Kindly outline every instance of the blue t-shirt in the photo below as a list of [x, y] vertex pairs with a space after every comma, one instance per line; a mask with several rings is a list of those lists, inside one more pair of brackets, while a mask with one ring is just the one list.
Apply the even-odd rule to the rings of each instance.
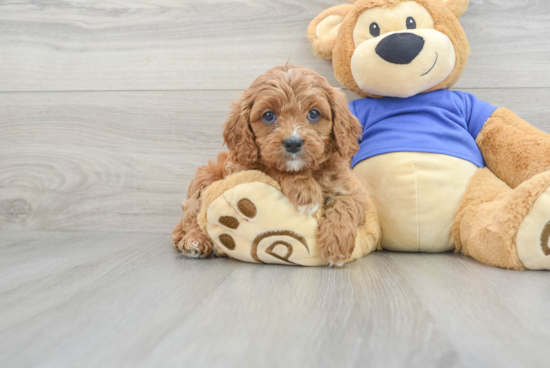
[[360, 139], [360, 149], [351, 162], [353, 167], [363, 160], [377, 155], [394, 152], [418, 152], [435, 153], [449, 155], [469, 161], [481, 168], [485, 166], [483, 157], [475, 141], [476, 137], [496, 108], [488, 103], [480, 100], [468, 93], [445, 90], [439, 90], [428, 93], [421, 94], [405, 99], [388, 97], [379, 99], [373, 98], [366, 98], [354, 101], [349, 104], [350, 110], [359, 120], [363, 127], [363, 131]]

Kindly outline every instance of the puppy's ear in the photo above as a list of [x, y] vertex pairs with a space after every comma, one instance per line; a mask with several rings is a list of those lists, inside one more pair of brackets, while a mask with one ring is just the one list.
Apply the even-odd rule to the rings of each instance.
[[308, 38], [312, 45], [314, 54], [321, 59], [332, 59], [332, 52], [335, 46], [338, 30], [345, 17], [354, 6], [351, 4], [344, 4], [329, 8], [317, 16], [308, 26]]
[[469, 5], [469, 0], [439, 0], [437, 1], [442, 1], [446, 6], [446, 7], [450, 9], [457, 18], [460, 18], [466, 11]]
[[246, 167], [250, 167], [258, 161], [259, 150], [256, 144], [254, 135], [251, 129], [249, 120], [251, 107], [242, 97], [239, 101], [233, 103], [232, 107], [232, 111], [224, 125], [223, 132], [224, 141], [228, 148], [230, 155], [230, 159]]
[[341, 157], [349, 161], [357, 152], [359, 148], [358, 140], [361, 132], [361, 127], [359, 122], [357, 119], [349, 110], [346, 97], [344, 93], [334, 87], [329, 94], [329, 99], [333, 116], [333, 134], [337, 149]]

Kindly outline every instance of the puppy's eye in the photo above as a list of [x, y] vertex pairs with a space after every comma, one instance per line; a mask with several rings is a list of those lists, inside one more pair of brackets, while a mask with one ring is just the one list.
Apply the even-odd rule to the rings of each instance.
[[318, 110], [314, 109], [313, 109], [308, 112], [308, 114], [307, 118], [310, 122], [314, 123], [318, 123], [321, 118], [321, 114]]
[[372, 22], [369, 29], [371, 35], [374, 37], [376, 37], [380, 36], [381, 31], [379, 26], [376, 22]]
[[417, 27], [415, 19], [412, 17], [408, 17], [406, 21], [407, 30], [408, 29], [416, 29]]
[[274, 123], [276, 119], [276, 115], [273, 111], [269, 110], [266, 110], [262, 116], [262, 121], [266, 124], [270, 124]]

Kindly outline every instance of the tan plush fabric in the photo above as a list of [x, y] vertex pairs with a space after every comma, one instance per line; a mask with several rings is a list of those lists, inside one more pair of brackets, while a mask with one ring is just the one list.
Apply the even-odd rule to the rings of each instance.
[[506, 108], [497, 109], [484, 126], [476, 140], [488, 167], [500, 178], [510, 186], [514, 188], [535, 175], [550, 170], [550, 139], [548, 134], [534, 127]]
[[508, 233], [504, 235], [500, 220], [495, 222], [495, 216], [501, 208], [506, 197], [510, 195], [512, 190], [487, 169], [480, 169], [472, 179], [458, 211], [453, 228], [453, 233], [456, 244], [456, 250], [473, 257], [479, 261], [490, 265], [519, 270], [525, 269], [518, 257], [513, 239], [515, 234], [514, 230], [508, 228]]
[[[280, 191], [269, 185], [261, 182], [253, 182], [238, 185], [226, 191], [212, 202], [207, 210], [207, 232], [219, 248], [233, 258], [248, 262], [257, 263], [299, 264], [311, 266], [329, 263], [322, 258], [316, 245], [317, 229], [317, 221], [310, 215], [300, 213]], [[248, 217], [239, 207], [239, 201], [248, 200], [257, 209]], [[221, 218], [236, 219], [237, 228], [230, 228], [222, 224]]]
[[[354, 27], [353, 34], [355, 49], [351, 59], [351, 69], [354, 80], [361, 90], [371, 94], [404, 98], [413, 96], [437, 85], [450, 75], [454, 68], [456, 59], [454, 48], [450, 39], [443, 33], [435, 30], [434, 20], [428, 11], [421, 5], [413, 1], [403, 1], [392, 7], [387, 8], [378, 7], [364, 11], [359, 17]], [[377, 54], [377, 48], [384, 38], [398, 35], [399, 34], [413, 34], [422, 38], [424, 43], [421, 52], [407, 65], [390, 63]], [[411, 30], [405, 29], [407, 17], [414, 17], [416, 29]], [[370, 32], [370, 25], [375, 23], [379, 28], [382, 35], [375, 37]]]
[[432, 30], [435, 28], [434, 20], [428, 11], [421, 5], [413, 1], [403, 1], [391, 7], [377, 7], [364, 11], [358, 18], [353, 30], [353, 36], [355, 47], [357, 47], [363, 42], [376, 39], [370, 32], [370, 25], [375, 22], [380, 28], [381, 36], [388, 32], [405, 28], [405, 21], [409, 16], [413, 16], [417, 29]]
[[469, 4], [469, 0], [439, 0], [444, 2], [446, 7], [458, 18], [459, 18], [465, 13], [468, 8]]
[[[308, 37], [312, 45], [314, 53], [321, 58], [327, 59], [332, 57], [335, 76], [342, 85], [362, 97], [381, 97], [381, 94], [375, 94], [364, 91], [359, 86], [352, 72], [351, 61], [356, 48], [353, 35], [358, 19], [365, 11], [378, 7], [391, 9], [408, 0], [357, 0], [354, 5], [340, 6], [327, 9], [312, 21], [308, 29]], [[451, 88], [458, 80], [465, 69], [470, 52], [470, 47], [463, 29], [457, 18], [450, 9], [446, 7], [444, 2], [440, 0], [414, 0], [426, 9], [434, 20], [435, 29], [448, 37], [454, 47], [455, 57], [454, 69], [444, 80], [429, 88], [425, 92], [441, 89]], [[333, 14], [346, 14], [339, 28], [336, 40], [329, 38], [320, 41], [315, 35], [316, 27], [324, 19]]]
[[[312, 216], [301, 212], [281, 193], [277, 183], [266, 175], [257, 171], [245, 171], [228, 177], [224, 180], [215, 183], [205, 191], [199, 219], [200, 225], [207, 233], [221, 252], [233, 258], [252, 263], [268, 263], [292, 265], [315, 266], [328, 265], [328, 261], [322, 257], [317, 246], [317, 234], [318, 218], [323, 214], [323, 208]], [[375, 210], [372, 204], [366, 214], [367, 220], [365, 226], [359, 229], [354, 250], [348, 262], [363, 256], [378, 248], [380, 237], [380, 232]]]
[[241, 184], [253, 182], [259, 182], [267, 184], [278, 190], [281, 189], [280, 185], [272, 178], [259, 171], [251, 170], [246, 171], [246, 175], [239, 174], [229, 175], [223, 180], [219, 180], [211, 184], [206, 191], [202, 192], [202, 204], [197, 221], [201, 229], [206, 233], [207, 217], [207, 210], [211, 203], [229, 189]]
[[419, 29], [415, 34], [431, 41], [425, 45], [421, 54], [406, 67], [407, 72], [403, 74], [403, 66], [386, 62], [376, 54], [377, 40], [366, 41], [357, 47], [351, 60], [351, 69], [354, 80], [362, 91], [373, 94], [403, 98], [414, 96], [438, 84], [446, 78], [454, 70], [456, 56], [450, 39], [442, 33], [427, 29]]
[[[547, 191], [550, 185], [550, 173], [543, 173], [523, 183], [514, 190], [509, 187], [488, 169], [479, 169], [470, 182], [463, 200], [458, 211], [453, 228], [453, 234], [457, 245], [456, 249], [486, 264], [509, 269], [522, 270], [535, 265], [534, 269], [550, 269], [550, 258], [544, 254], [540, 239], [546, 225], [550, 219], [550, 207], [545, 207], [549, 200]], [[520, 227], [523, 231], [533, 232], [534, 236], [526, 237], [517, 234]], [[518, 253], [529, 262], [523, 263]]]
[[343, 16], [334, 14], [329, 16], [319, 23], [316, 28], [316, 36], [321, 40], [331, 38], [336, 38], [339, 27], [343, 20]]
[[[334, 16], [339, 16], [343, 19], [351, 9], [354, 6], [351, 4], [342, 4], [329, 8], [320, 14], [309, 24], [307, 32], [308, 39], [311, 43], [315, 55], [322, 59], [331, 59], [333, 50], [336, 42], [336, 36], [329, 31], [324, 34], [329, 37], [320, 38], [317, 33], [320, 25], [323, 22], [328, 18]], [[322, 28], [331, 27], [338, 27], [341, 25], [331, 22], [320, 27]]]
[[441, 252], [454, 249], [454, 243], [451, 232], [454, 217], [470, 179], [478, 169], [470, 162], [446, 155], [426, 153], [397, 152], [375, 156], [358, 164], [354, 169], [354, 173], [362, 183], [378, 212], [383, 235], [381, 245], [383, 249], [395, 251], [420, 252]]
[[549, 246], [550, 228], [550, 189], [546, 189], [535, 202], [529, 213], [520, 225], [516, 238], [517, 249], [519, 258], [525, 267], [532, 270], [546, 270], [550, 269], [550, 250]]

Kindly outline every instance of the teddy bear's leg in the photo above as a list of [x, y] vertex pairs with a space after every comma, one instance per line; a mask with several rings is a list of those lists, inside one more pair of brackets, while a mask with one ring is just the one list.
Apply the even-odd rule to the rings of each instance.
[[534, 269], [550, 269], [550, 251], [547, 246], [550, 235], [550, 172], [540, 174], [512, 189], [497, 177], [488, 169], [480, 169], [470, 181], [463, 199], [457, 212], [453, 226], [453, 235], [457, 249], [483, 263], [494, 266], [515, 270]]
[[[264, 182], [245, 182], [226, 189], [209, 203], [204, 214], [206, 218], [206, 231], [221, 250], [230, 257], [253, 263], [270, 263], [290, 265], [302, 265], [313, 266], [324, 265], [328, 263], [321, 255], [317, 246], [317, 222], [314, 217], [306, 213], [301, 213], [279, 189]], [[241, 176], [246, 178], [246, 172]]]

